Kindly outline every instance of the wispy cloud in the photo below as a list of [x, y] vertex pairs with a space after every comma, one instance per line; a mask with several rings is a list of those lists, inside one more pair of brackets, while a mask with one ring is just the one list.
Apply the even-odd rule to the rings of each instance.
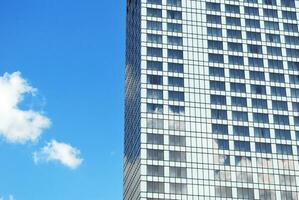
[[25, 143], [29, 141], [35, 142], [39, 138], [42, 133], [44, 129], [49, 128], [51, 123], [49, 118], [48, 118], [41, 113], [31, 110], [21, 110], [18, 105], [23, 101], [24, 95], [28, 94], [33, 95], [37, 90], [30, 85], [25, 79], [23, 79], [20, 72], [15, 72], [11, 74], [6, 73], [2, 76], [0, 76], [0, 136], [4, 137], [8, 142], [13, 143]]
[[0, 196], [0, 200], [16, 200], [13, 195], [9, 195], [8, 198], [5, 198]]
[[79, 150], [75, 148], [68, 144], [58, 142], [55, 140], [50, 141], [52, 142], [47, 143], [47, 145], [43, 147], [40, 151], [36, 152], [33, 153], [33, 158], [35, 163], [37, 164], [43, 162], [57, 161], [71, 169], [75, 169], [79, 167], [82, 164], [83, 160], [80, 154], [81, 154]]

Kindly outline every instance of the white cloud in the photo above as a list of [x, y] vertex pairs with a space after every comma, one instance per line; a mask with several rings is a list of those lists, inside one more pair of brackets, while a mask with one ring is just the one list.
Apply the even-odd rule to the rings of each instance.
[[25, 143], [29, 141], [33, 142], [37, 140], [42, 133], [44, 129], [48, 128], [51, 123], [49, 119], [41, 113], [31, 110], [21, 110], [18, 105], [23, 101], [24, 95], [27, 94], [33, 95], [37, 90], [30, 85], [25, 79], [23, 79], [20, 72], [15, 72], [11, 74], [7, 73], [0, 77], [0, 136], [4, 137], [8, 142], [13, 143]]
[[52, 140], [51, 142], [47, 143], [47, 145], [43, 147], [40, 151], [36, 152], [33, 153], [33, 158], [35, 163], [55, 161], [57, 161], [66, 166], [72, 169], [76, 169], [77, 168], [82, 164], [83, 160], [80, 156], [81, 152], [77, 149], [68, 144], [62, 143], [57, 142], [56, 140]]

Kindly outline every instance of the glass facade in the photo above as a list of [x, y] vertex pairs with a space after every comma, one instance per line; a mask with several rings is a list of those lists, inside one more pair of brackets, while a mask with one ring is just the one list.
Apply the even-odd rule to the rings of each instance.
[[299, 35], [298, 28], [299, 0], [127, 0], [126, 73], [125, 122], [124, 189], [124, 200], [163, 200], [236, 199], [287, 200], [299, 200]]

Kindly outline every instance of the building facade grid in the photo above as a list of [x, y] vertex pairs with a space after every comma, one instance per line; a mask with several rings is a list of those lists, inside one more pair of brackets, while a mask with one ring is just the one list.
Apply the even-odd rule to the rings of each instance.
[[235, 199], [258, 199], [297, 200], [299, 193], [299, 108], [299, 35], [298, 28], [299, 2], [295, 0], [139, 0], [127, 0], [126, 89], [125, 130], [124, 200], [160, 200]]

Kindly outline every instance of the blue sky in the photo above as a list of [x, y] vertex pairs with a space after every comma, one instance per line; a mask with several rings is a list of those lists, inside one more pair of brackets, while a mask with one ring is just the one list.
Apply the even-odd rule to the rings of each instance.
[[[51, 127], [45, 130], [39, 140], [22, 144], [9, 143], [4, 139], [0, 138], [0, 196], [6, 198], [12, 194], [16, 200], [116, 200], [122, 199], [122, 175], [123, 123], [123, 103], [125, 23], [125, 0], [25, 0], [1, 0], [0, 5], [0, 77], [6, 72], [11, 73], [19, 70], [23, 77], [34, 87], [38, 89], [38, 94], [33, 97], [28, 96], [20, 107], [25, 110], [31, 108], [42, 113], [52, 121]], [[39, 150], [53, 139], [65, 142], [79, 149], [84, 160], [81, 166], [73, 170], [57, 162], [34, 164], [32, 157], [32, 153]]]

